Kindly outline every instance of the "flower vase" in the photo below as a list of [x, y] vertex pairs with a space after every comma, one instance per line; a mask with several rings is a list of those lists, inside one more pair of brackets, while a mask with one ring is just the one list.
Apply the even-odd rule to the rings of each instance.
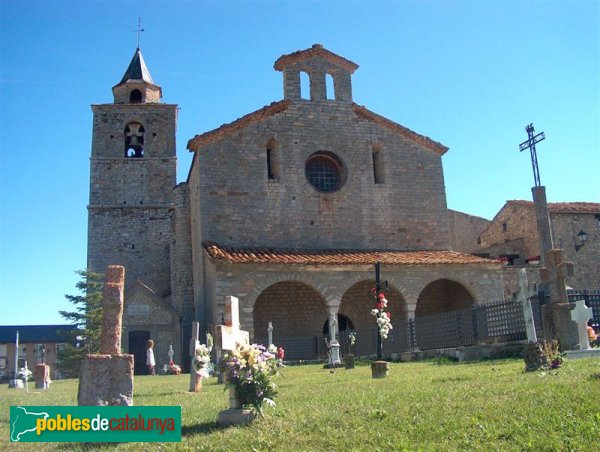
[[232, 409], [241, 409], [242, 405], [236, 394], [236, 392], [235, 387], [230, 387], [229, 390], [229, 408]]

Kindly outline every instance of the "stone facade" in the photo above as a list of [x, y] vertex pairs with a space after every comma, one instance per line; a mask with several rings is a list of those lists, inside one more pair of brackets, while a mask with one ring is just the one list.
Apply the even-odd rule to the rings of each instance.
[[[499, 300], [503, 292], [498, 263], [451, 252], [451, 224], [456, 224], [459, 212], [450, 220], [446, 204], [442, 159], [447, 147], [353, 103], [351, 78], [358, 65], [317, 45], [308, 49], [280, 57], [274, 67], [283, 74], [284, 98], [231, 123], [192, 138], [187, 147], [195, 153], [187, 181], [175, 186], [175, 144], [176, 106], [158, 103], [162, 91], [152, 80], [138, 50], [121, 83], [114, 88], [114, 103], [93, 106], [94, 126], [91, 166], [88, 257], [90, 269], [98, 270], [109, 264], [123, 264], [127, 269], [123, 348], [132, 353], [131, 337], [139, 343], [144, 332], [154, 338], [158, 366], [170, 343], [174, 344], [176, 360], [185, 362], [192, 321], [197, 321], [208, 331], [221, 321], [226, 295], [240, 298], [242, 328], [260, 336], [270, 320], [288, 335], [322, 335], [329, 315], [339, 313], [357, 328], [366, 328], [373, 323], [369, 316], [370, 303], [364, 289], [373, 285], [373, 263], [379, 259], [377, 252], [392, 254], [382, 269], [390, 284], [388, 294], [395, 319], [415, 318], [420, 303], [425, 313]], [[352, 265], [324, 261], [310, 266], [291, 259], [280, 262], [268, 258], [260, 263], [223, 259], [208, 252], [211, 244], [245, 251], [247, 256], [254, 256], [254, 250], [307, 250], [323, 258], [334, 249], [357, 253]], [[308, 73], [311, 93], [301, 93], [300, 73]], [[464, 219], [471, 231], [480, 230], [483, 219]], [[333, 79], [334, 93], [327, 93], [327, 76]]]

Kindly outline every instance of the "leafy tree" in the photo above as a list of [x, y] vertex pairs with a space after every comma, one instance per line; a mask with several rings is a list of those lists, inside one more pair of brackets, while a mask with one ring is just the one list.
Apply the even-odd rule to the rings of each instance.
[[69, 377], [78, 378], [82, 359], [88, 354], [98, 353], [102, 319], [102, 290], [104, 283], [104, 275], [93, 272], [89, 269], [75, 271], [82, 278], [75, 286], [80, 291], [81, 295], [65, 295], [68, 301], [74, 305], [74, 311], [59, 311], [60, 315], [78, 328], [65, 333], [67, 343], [67, 347], [59, 352], [57, 367]]

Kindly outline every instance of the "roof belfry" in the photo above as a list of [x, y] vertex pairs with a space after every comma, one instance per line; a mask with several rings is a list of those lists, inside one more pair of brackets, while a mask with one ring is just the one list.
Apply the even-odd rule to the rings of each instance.
[[145, 63], [140, 49], [137, 48], [132, 59], [119, 84], [124, 83], [131, 80], [142, 81], [150, 84], [154, 84], [154, 82]]
[[131, 61], [121, 80], [117, 85], [113, 87], [113, 92], [115, 103], [121, 104], [128, 103], [158, 103], [162, 97], [162, 92], [161, 87], [155, 84], [146, 65], [139, 47], [138, 46]]

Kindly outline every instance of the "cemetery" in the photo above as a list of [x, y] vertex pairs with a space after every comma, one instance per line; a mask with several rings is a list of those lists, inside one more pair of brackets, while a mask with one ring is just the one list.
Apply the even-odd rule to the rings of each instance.
[[[88, 355], [83, 362], [79, 380], [60, 380], [50, 388], [43, 382], [50, 371], [44, 363], [44, 372], [36, 372], [35, 390], [14, 384], [0, 388], [0, 397], [11, 405], [102, 405], [182, 406], [182, 446], [214, 450], [239, 450], [251, 447], [257, 450], [286, 449], [291, 444], [299, 450], [358, 448], [490, 449], [561, 449], [596, 450], [600, 429], [600, 412], [596, 406], [600, 391], [599, 348], [593, 348], [589, 340], [597, 340], [593, 329], [586, 324], [594, 315], [581, 299], [567, 310], [571, 320], [560, 334], [577, 335], [576, 346], [571, 351], [558, 348], [558, 341], [551, 342], [547, 327], [540, 331], [547, 340], [539, 341], [525, 274], [521, 274], [521, 319], [527, 338], [523, 358], [471, 361], [440, 354], [429, 360], [406, 362], [384, 360], [383, 345], [395, 327], [387, 313], [389, 303], [385, 294], [386, 284], [380, 280], [380, 268], [376, 266], [376, 285], [369, 294], [374, 307], [371, 311], [378, 333], [376, 356], [352, 360], [352, 366], [342, 366], [336, 317], [330, 317], [331, 339], [327, 341], [328, 361], [324, 364], [285, 365], [285, 350], [273, 343], [273, 324], [268, 327], [268, 345], [250, 344], [248, 332], [240, 329], [239, 299], [227, 296], [222, 325], [217, 325], [213, 351], [213, 338], [209, 333], [202, 345], [196, 322], [189, 352], [193, 365], [190, 374], [133, 376], [134, 356], [121, 353], [121, 332], [125, 270], [122, 266], [108, 266], [102, 299], [103, 315], [99, 354]], [[0, 433], [8, 437], [10, 428], [7, 411], [0, 414]], [[136, 444], [121, 444], [104, 448], [137, 449]], [[351, 335], [346, 356], [359, 339]], [[561, 330], [555, 322], [554, 334]], [[172, 367], [173, 350], [168, 356]]]

